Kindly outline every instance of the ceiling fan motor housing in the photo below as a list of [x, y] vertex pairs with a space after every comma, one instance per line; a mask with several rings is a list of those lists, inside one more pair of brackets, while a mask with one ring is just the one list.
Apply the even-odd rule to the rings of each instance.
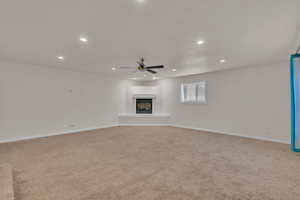
[[145, 68], [143, 67], [145, 66], [139, 65], [138, 69], [140, 70], [144, 70]]

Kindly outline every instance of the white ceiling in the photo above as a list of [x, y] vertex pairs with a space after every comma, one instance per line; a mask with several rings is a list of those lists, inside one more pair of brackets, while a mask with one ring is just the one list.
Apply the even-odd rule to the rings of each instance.
[[[139, 0], [0, 0], [0, 60], [5, 61], [38, 65], [50, 67], [91, 72], [117, 76], [121, 74], [127, 77], [135, 77], [126, 71], [112, 71], [111, 67], [124, 66], [136, 66], [135, 62], [139, 57], [144, 56], [148, 65], [164, 64], [167, 68], [159, 72], [158, 77], [186, 75], [230, 68], [277, 62], [287, 60], [289, 54], [295, 52], [300, 22], [300, 0]], [[89, 39], [88, 44], [83, 44], [78, 40], [82, 35]], [[66, 58], [63, 62], [56, 59], [57, 55], [62, 55]], [[199, 40], [204, 40], [205, 44], [200, 46], [195, 43]], [[220, 64], [219, 60], [224, 58], [228, 61], [224, 64]], [[173, 68], [177, 68], [177, 72], [171, 72]]]

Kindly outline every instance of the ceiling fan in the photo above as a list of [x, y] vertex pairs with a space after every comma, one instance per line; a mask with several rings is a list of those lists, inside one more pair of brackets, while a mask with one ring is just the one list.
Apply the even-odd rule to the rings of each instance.
[[[146, 59], [142, 58], [138, 61], [137, 62], [138, 66], [137, 66], [137, 70], [135, 71], [148, 72], [154, 74], [158, 73], [157, 72], [157, 71], [152, 70], [155, 69], [161, 69], [165, 67], [163, 65], [151, 66], [146, 66], [144, 62], [145, 60]], [[129, 69], [136, 68], [136, 67], [119, 67], [119, 69]]]

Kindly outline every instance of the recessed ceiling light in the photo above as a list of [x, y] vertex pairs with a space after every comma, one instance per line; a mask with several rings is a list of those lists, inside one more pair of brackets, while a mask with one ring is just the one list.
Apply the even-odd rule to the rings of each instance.
[[156, 77], [151, 78], [154, 80], [155, 80], [159, 79]]
[[198, 43], [196, 44], [200, 45], [204, 44], [204, 41], [202, 40], [200, 40], [196, 42]]
[[227, 62], [226, 61], [225, 59], [222, 59], [218, 62], [223, 63]]
[[139, 3], [143, 3], [147, 0], [135, 0]]
[[112, 67], [112, 70], [115, 71], [117, 69], [114, 67]]
[[57, 56], [57, 59], [62, 60], [64, 60], [64, 57], [62, 56]]
[[147, 75], [145, 74], [142, 76], [147, 77]]
[[178, 70], [176, 69], [172, 69], [173, 72], [176, 72]]
[[88, 42], [88, 39], [84, 37], [80, 37], [79, 40], [84, 43]]

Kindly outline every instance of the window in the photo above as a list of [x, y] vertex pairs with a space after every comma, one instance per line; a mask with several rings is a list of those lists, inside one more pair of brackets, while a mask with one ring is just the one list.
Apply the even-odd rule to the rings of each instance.
[[206, 81], [200, 81], [198, 82], [182, 84], [181, 85], [181, 102], [184, 103], [206, 103]]

